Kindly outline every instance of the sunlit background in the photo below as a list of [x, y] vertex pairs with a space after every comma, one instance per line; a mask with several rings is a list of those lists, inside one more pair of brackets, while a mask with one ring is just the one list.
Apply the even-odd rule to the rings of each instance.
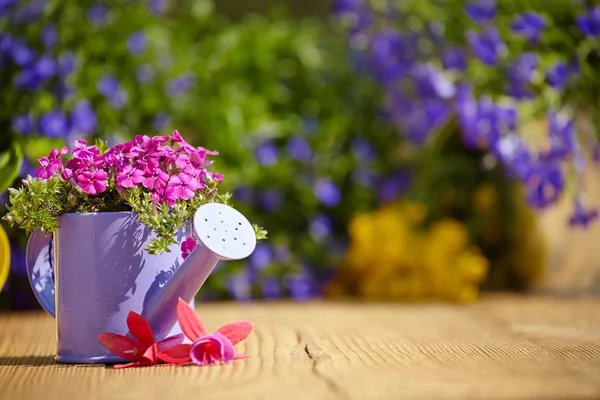
[[[564, 295], [600, 295], [600, 256], [594, 251], [599, 232], [595, 207], [600, 203], [598, 128], [600, 124], [600, 7], [591, 1], [563, 0], [372, 0], [301, 1], [171, 0], [100, 1], [96, 0], [0, 0], [0, 181], [2, 214], [6, 213], [7, 190], [38, 169], [37, 160], [54, 148], [100, 137], [115, 145], [139, 134], [156, 135], [178, 130], [189, 143], [220, 152], [211, 169], [225, 174], [222, 190], [233, 192], [234, 206], [270, 232], [248, 260], [220, 264], [198, 295], [204, 301], [332, 298], [372, 301], [475, 301], [482, 291], [540, 292]], [[0, 309], [38, 308], [25, 272], [26, 234], [2, 221], [8, 242], [0, 231], [1, 263], [10, 254], [9, 276], [0, 295]]]

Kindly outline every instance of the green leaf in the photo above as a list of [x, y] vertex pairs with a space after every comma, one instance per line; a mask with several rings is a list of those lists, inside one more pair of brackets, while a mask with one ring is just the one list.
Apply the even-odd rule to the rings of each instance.
[[1, 154], [0, 155], [0, 192], [4, 191], [10, 187], [19, 174], [23, 159], [23, 154], [20, 142], [14, 141], [10, 149]]

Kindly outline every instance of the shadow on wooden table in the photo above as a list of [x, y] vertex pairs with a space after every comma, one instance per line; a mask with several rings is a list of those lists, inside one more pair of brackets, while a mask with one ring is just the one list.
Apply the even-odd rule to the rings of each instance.
[[46, 366], [55, 364], [55, 359], [53, 355], [47, 356], [29, 356], [7, 357], [0, 357], [0, 366], [26, 366], [35, 367]]

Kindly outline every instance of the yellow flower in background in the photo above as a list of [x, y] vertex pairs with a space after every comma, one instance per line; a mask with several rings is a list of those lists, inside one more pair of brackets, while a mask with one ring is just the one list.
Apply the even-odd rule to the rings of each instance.
[[345, 258], [345, 265], [338, 279], [332, 286], [330, 292], [332, 296], [339, 297], [345, 292], [370, 300], [396, 300], [413, 301], [436, 300], [466, 302], [475, 300], [479, 292], [479, 285], [485, 277], [488, 269], [488, 261], [470, 244], [466, 227], [460, 222], [450, 219], [444, 219], [434, 222], [428, 230], [422, 229], [421, 224], [427, 214], [423, 204], [405, 203], [386, 207], [372, 213], [357, 215], [349, 224], [350, 245]]
[[4, 229], [1, 225], [0, 228], [0, 292], [3, 288], [8, 276], [10, 265], [10, 248], [8, 238]]

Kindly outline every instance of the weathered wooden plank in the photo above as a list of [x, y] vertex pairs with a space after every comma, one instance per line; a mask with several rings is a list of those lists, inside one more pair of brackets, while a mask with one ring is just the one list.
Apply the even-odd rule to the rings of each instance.
[[52, 318], [38, 313], [0, 315], [0, 399], [40, 398], [59, 399], [71, 396], [94, 399], [191, 398], [303, 399], [488, 398], [500, 399], [525, 398], [600, 398], [600, 300], [562, 300], [492, 296], [470, 306], [385, 304], [313, 303], [304, 304], [290, 303], [215, 304], [201, 306], [198, 311], [210, 330], [240, 318], [256, 321], [255, 332], [238, 347], [253, 357], [227, 366], [206, 368], [165, 366], [117, 371], [101, 366], [67, 366], [53, 364], [54, 330]]

